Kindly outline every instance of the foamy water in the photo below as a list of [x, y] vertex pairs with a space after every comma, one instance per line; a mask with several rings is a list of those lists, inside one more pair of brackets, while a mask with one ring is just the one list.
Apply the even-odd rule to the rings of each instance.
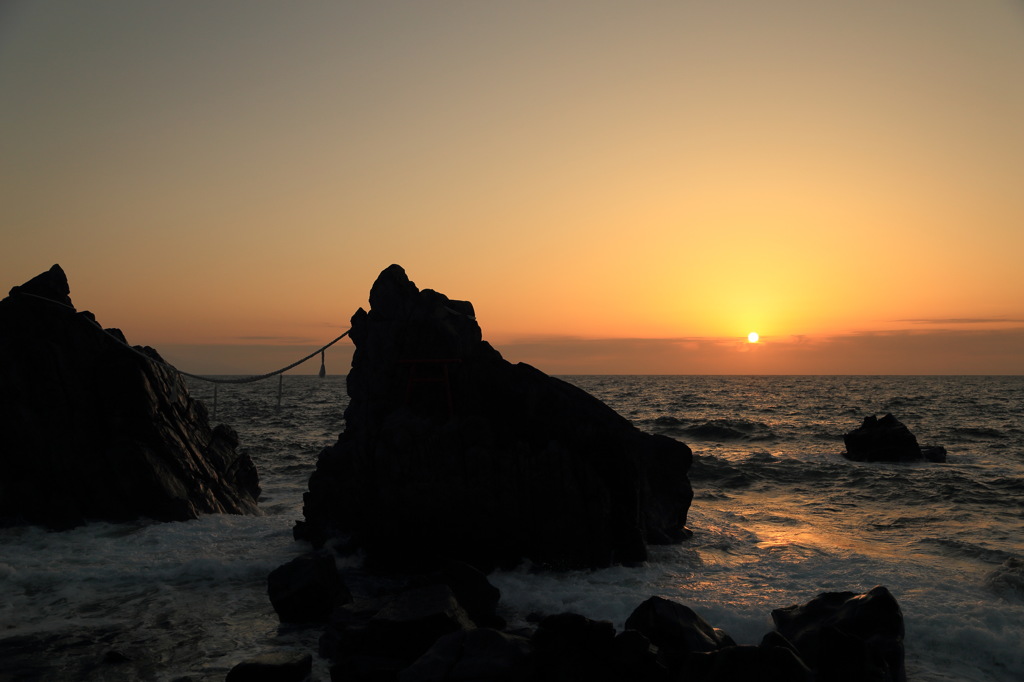
[[[698, 457], [691, 476], [696, 494], [689, 519], [695, 537], [683, 545], [653, 548], [647, 566], [538, 575], [524, 569], [494, 574], [505, 616], [515, 625], [530, 616], [570, 610], [621, 625], [634, 607], [653, 593], [682, 601], [742, 643], [756, 643], [771, 627], [769, 612], [829, 590], [863, 590], [886, 584], [900, 602], [907, 622], [907, 669], [911, 680], [1024, 680], [1024, 572], [1014, 560], [1024, 556], [1020, 532], [1024, 515], [1024, 378], [802, 377], [575, 377], [571, 380], [599, 397], [643, 429], [687, 441]], [[264, 491], [261, 517], [209, 516], [187, 523], [94, 524], [59, 534], [26, 527], [0, 530], [0, 675], [16, 679], [172, 679], [221, 680], [234, 663], [262, 651], [293, 647], [315, 650], [318, 629], [281, 628], [266, 596], [266, 573], [306, 549], [291, 539], [291, 524], [301, 516], [301, 496], [320, 449], [337, 438], [346, 401], [343, 377], [285, 377], [279, 409], [276, 381], [218, 389], [218, 420], [232, 424], [260, 470]], [[842, 433], [858, 426], [863, 415], [892, 411], [926, 444], [944, 445], [950, 451], [947, 464], [855, 464], [840, 458]], [[193, 394], [212, 403], [210, 385], [192, 385]], [[326, 663], [320, 661], [317, 675], [326, 680]]]

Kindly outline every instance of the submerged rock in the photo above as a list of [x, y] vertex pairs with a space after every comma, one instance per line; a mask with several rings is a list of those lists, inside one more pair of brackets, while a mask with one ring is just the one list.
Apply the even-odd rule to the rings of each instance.
[[916, 438], [904, 424], [891, 414], [886, 414], [880, 419], [873, 415], [866, 417], [860, 427], [843, 436], [846, 447], [845, 457], [854, 461], [868, 461], [905, 462], [926, 459], [932, 462], [946, 462], [946, 449], [940, 446], [921, 447]]
[[65, 272], [57, 265], [13, 290], [0, 304], [0, 481], [0, 523], [38, 523], [53, 528], [67, 528], [91, 519], [122, 521], [144, 516], [159, 520], [188, 520], [202, 513], [258, 513], [259, 477], [249, 456], [238, 452], [236, 432], [226, 426], [210, 427], [205, 407], [190, 397], [181, 375], [166, 365], [151, 347], [128, 348], [123, 334], [117, 329], [103, 330], [91, 313], [74, 309]]
[[370, 560], [392, 565], [455, 558], [486, 570], [526, 559], [540, 565], [563, 568], [594, 567], [645, 560], [647, 544], [682, 540], [692, 492], [687, 475], [693, 457], [688, 446], [667, 437], [645, 434], [600, 401], [580, 389], [525, 364], [511, 364], [483, 339], [471, 305], [428, 289], [420, 291], [397, 264], [384, 269], [370, 291], [370, 312], [361, 309], [353, 316], [351, 334], [356, 350], [347, 382], [350, 403], [346, 411], [346, 428], [335, 445], [322, 452], [305, 496], [304, 521], [296, 526], [296, 536], [321, 545], [333, 537], [349, 536], [354, 544], [367, 549]]

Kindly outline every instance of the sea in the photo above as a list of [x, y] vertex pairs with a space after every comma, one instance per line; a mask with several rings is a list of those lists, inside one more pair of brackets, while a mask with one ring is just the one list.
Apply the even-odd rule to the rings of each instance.
[[[862, 591], [884, 584], [899, 601], [905, 620], [907, 677], [913, 681], [1017, 682], [1024, 673], [1024, 376], [572, 376], [563, 378], [598, 397], [645, 432], [664, 434], [687, 443], [696, 455], [690, 477], [695, 491], [688, 524], [694, 536], [683, 544], [653, 547], [645, 565], [559, 573], [537, 572], [527, 565], [489, 576], [502, 593], [501, 612], [511, 625], [527, 625], [531, 615], [571, 611], [621, 627], [634, 608], [654, 594], [684, 603], [740, 643], [756, 644], [771, 627], [770, 610], [808, 601], [823, 591]], [[345, 377], [286, 376], [258, 383], [219, 386], [190, 380], [190, 392], [239, 432], [241, 446], [257, 462], [263, 487], [261, 516], [208, 515], [190, 522], [93, 523], [62, 533], [27, 527], [0, 529], [0, 680], [221, 680], [237, 662], [268, 651], [316, 649], [319, 629], [280, 625], [265, 593], [268, 572], [309, 548], [292, 539], [292, 526], [301, 516], [301, 498], [319, 454], [344, 429]], [[949, 451], [946, 463], [867, 463], [844, 460], [842, 435], [860, 425], [865, 416], [892, 413], [912, 430], [922, 445], [942, 445]], [[329, 680], [327, 660], [315, 659], [314, 679]], [[340, 560], [341, 570], [358, 572], [361, 556]]]

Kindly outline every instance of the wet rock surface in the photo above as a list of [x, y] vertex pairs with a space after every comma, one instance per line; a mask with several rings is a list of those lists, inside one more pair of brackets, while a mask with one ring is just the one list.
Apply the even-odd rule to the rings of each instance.
[[258, 513], [259, 478], [251, 459], [237, 450], [237, 436], [229, 426], [211, 426], [204, 406], [190, 397], [180, 374], [163, 364], [156, 350], [146, 347], [129, 348], [120, 330], [102, 328], [91, 313], [74, 309], [67, 279], [59, 264], [13, 290], [0, 304], [0, 435], [0, 523], [34, 523], [61, 530], [91, 520], [123, 521], [143, 517], [166, 521], [192, 519], [203, 513]]
[[880, 682], [901, 682], [906, 679], [904, 664], [904, 623], [901, 610], [894, 596], [884, 586], [876, 586], [866, 593], [841, 592], [825, 593], [806, 603], [772, 611], [772, 616], [777, 632], [792, 644], [804, 662], [817, 671], [819, 680], [876, 680]]

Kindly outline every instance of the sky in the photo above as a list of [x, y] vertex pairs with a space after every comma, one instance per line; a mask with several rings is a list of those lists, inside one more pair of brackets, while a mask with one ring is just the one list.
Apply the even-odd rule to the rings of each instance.
[[[15, 286], [59, 262], [69, 276], [72, 301], [136, 343], [153, 346], [182, 370], [204, 374], [259, 374], [291, 363], [342, 333], [381, 270], [398, 262], [417, 285], [473, 302], [485, 337], [511, 362], [527, 362], [550, 374], [1023, 374], [1024, 355], [1024, 0], [773, 0], [341, 2], [5, 0], [0, 15], [0, 287]], [[345, 373], [353, 350], [347, 339], [328, 351], [328, 371]], [[295, 372], [315, 373], [320, 364], [311, 361]]]

